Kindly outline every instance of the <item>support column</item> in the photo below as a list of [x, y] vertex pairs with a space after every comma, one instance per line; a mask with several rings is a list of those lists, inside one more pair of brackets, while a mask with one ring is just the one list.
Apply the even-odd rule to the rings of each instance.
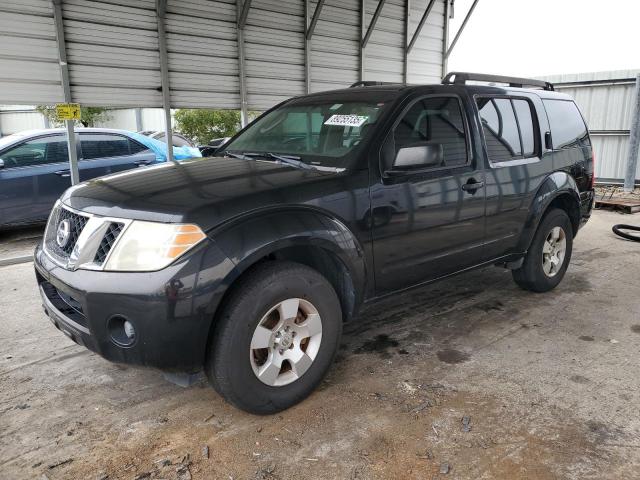
[[169, 79], [168, 62], [168, 58], [166, 42], [166, 33], [164, 24], [166, 9], [166, 0], [156, 0], [157, 25], [159, 56], [161, 76], [162, 96], [165, 121], [165, 134], [167, 141], [167, 161], [174, 162], [172, 138], [170, 86]]
[[305, 18], [305, 53], [304, 51], [305, 59], [305, 90], [308, 95], [310, 93], [311, 73], [310, 56], [311, 42], [308, 36], [309, 22], [309, 18], [310, 0], [304, 0]]
[[249, 11], [251, 0], [236, 0], [237, 16], [237, 35], [238, 57], [239, 86], [241, 121], [241, 126], [244, 128], [248, 123], [248, 113], [247, 90], [246, 80], [245, 57], [244, 28]]
[[[68, 68], [66, 52], [66, 47], [64, 35], [64, 29], [62, 13], [62, 0], [53, 0], [53, 6], [54, 20], [56, 31], [56, 40], [58, 51], [58, 59], [60, 68], [61, 80], [65, 103], [72, 103]], [[66, 120], [65, 123], [67, 136], [67, 140], [71, 186], [80, 182], [78, 166], [76, 136], [74, 129], [74, 120]]]
[[624, 191], [629, 192], [633, 191], [635, 187], [635, 183], [639, 152], [640, 154], [640, 73], [636, 77], [635, 99], [631, 119], [629, 143], [629, 150], [627, 162], [627, 166], [624, 184]]
[[450, 0], [445, 0], [444, 19], [444, 26], [442, 48], [442, 66], [441, 77], [444, 78], [448, 72], [448, 61], [446, 56], [446, 52], [448, 48], [449, 35], [450, 15]]
[[365, 50], [362, 44], [363, 39], [366, 32], [366, 0], [360, 0], [360, 39], [359, 43], [360, 59], [360, 69], [359, 80], [362, 81], [364, 80]]
[[136, 131], [139, 132], [143, 130], [141, 109], [139, 108], [135, 108], [134, 112], [135, 118]]
[[404, 61], [403, 66], [403, 81], [406, 85], [408, 82], [408, 52], [409, 32], [410, 16], [411, 4], [411, 0], [406, 0], [405, 7], [404, 37], [403, 58]]

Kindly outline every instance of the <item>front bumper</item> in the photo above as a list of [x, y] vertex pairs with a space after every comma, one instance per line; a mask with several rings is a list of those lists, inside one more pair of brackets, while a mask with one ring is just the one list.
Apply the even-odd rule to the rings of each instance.
[[[191, 371], [201, 368], [205, 359], [209, 331], [215, 310], [223, 293], [223, 279], [233, 267], [232, 262], [210, 241], [206, 241], [176, 263], [157, 272], [113, 272], [82, 270], [68, 270], [58, 265], [38, 245], [34, 255], [35, 270], [45, 312], [56, 327], [77, 343], [114, 362], [149, 366], [168, 371]], [[135, 327], [135, 341], [126, 347], [114, 340], [111, 326], [114, 318], [125, 318]]]

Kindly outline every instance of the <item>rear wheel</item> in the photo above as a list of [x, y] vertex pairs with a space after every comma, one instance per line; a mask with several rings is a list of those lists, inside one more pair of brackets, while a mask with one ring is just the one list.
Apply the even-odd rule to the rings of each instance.
[[258, 267], [241, 280], [232, 293], [219, 319], [211, 342], [206, 371], [212, 385], [229, 402], [246, 411], [258, 414], [274, 413], [287, 408], [303, 400], [314, 390], [328, 369], [338, 348], [342, 329], [342, 318], [339, 300], [331, 285], [320, 273], [306, 266], [290, 262], [269, 262]]
[[557, 286], [563, 278], [571, 258], [572, 251], [573, 231], [570, 220], [566, 212], [560, 209], [553, 209], [547, 213], [538, 228], [521, 268], [512, 271], [513, 278], [520, 287], [527, 290], [538, 292], [545, 292], [551, 290]]

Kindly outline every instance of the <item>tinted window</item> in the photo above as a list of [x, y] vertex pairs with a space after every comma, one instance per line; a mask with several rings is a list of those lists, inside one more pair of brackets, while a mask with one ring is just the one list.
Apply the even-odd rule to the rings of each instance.
[[531, 106], [528, 101], [520, 99], [513, 99], [512, 101], [517, 117], [521, 135], [523, 151], [525, 157], [535, 155], [535, 130]]
[[517, 125], [515, 115], [510, 100], [502, 98], [479, 98], [478, 103], [479, 111], [484, 133], [489, 159], [493, 162], [509, 161], [515, 158], [521, 158], [522, 153]]
[[109, 134], [80, 134], [83, 159], [106, 158], [120, 156], [125, 156], [130, 154], [129, 139], [124, 136]]
[[130, 154], [136, 154], [147, 150], [149, 149], [145, 146], [131, 139], [128, 139], [129, 143], [129, 146]]
[[551, 128], [552, 140], [555, 149], [570, 148], [590, 145], [586, 126], [575, 103], [571, 101], [555, 100], [544, 100], [544, 104], [547, 112]]
[[25, 142], [4, 152], [0, 156], [5, 164], [5, 168], [30, 166], [42, 164], [63, 162], [68, 160], [68, 155], [67, 142], [65, 136], [61, 135], [55, 135], [53, 136], [43, 137]]
[[396, 155], [400, 148], [420, 144], [426, 143], [442, 147], [443, 158], [441, 166], [448, 166], [463, 165], [467, 163], [467, 150], [465, 128], [462, 111], [458, 99], [453, 97], [431, 97], [420, 100], [413, 104], [394, 129], [394, 142]]

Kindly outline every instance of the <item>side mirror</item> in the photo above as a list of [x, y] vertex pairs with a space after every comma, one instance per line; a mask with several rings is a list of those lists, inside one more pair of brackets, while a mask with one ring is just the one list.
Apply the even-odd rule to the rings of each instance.
[[0, 158], [0, 169], [4, 168], [5, 166], [4, 160]]
[[432, 143], [417, 143], [419, 144], [408, 145], [400, 148], [397, 152], [393, 165], [393, 169], [397, 170], [432, 167], [441, 165], [444, 157], [444, 153], [442, 144]]
[[548, 132], [545, 132], [544, 141], [545, 139], [545, 148], [548, 150], [553, 150], [553, 145], [551, 132], [550, 131], [546, 131]]

